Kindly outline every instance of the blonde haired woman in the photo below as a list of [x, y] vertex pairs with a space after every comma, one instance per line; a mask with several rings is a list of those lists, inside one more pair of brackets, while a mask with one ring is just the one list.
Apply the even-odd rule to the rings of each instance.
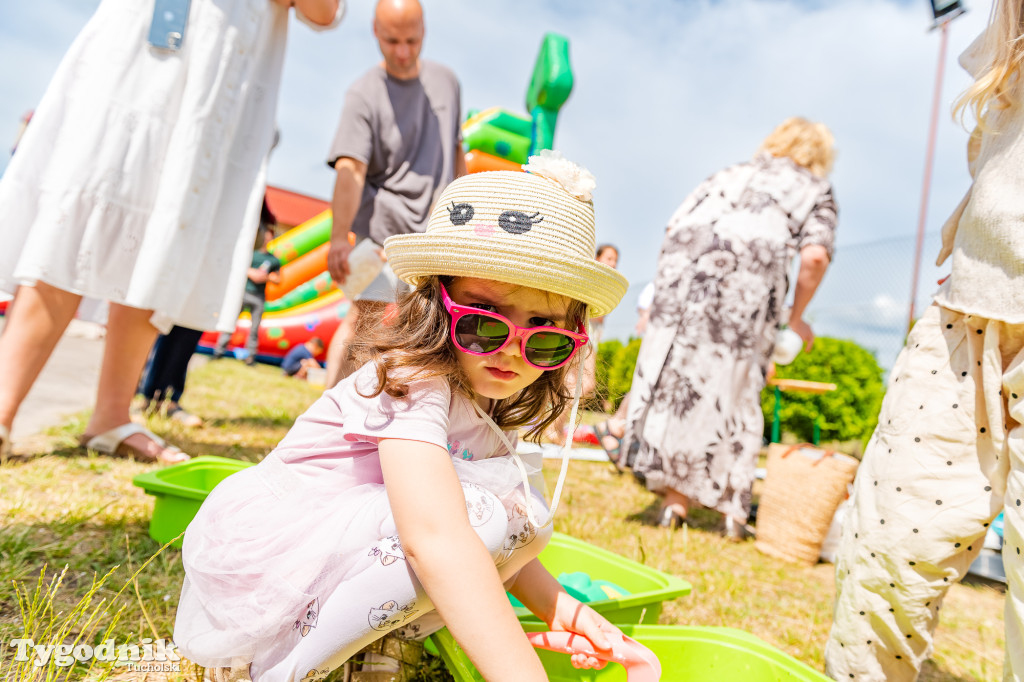
[[825, 653], [828, 674], [837, 679], [913, 681], [930, 651], [943, 597], [951, 585], [962, 578], [982, 548], [988, 526], [1001, 511], [1005, 512], [1003, 558], [1007, 582], [1004, 680], [1024, 679], [1024, 539], [1024, 237], [1024, 109], [1019, 71], [1024, 57], [1024, 2], [996, 1], [987, 30], [959, 58], [976, 81], [957, 102], [958, 113], [972, 112], [979, 124], [968, 145], [968, 165], [975, 182], [944, 227], [940, 264], [952, 255], [952, 272], [913, 329], [893, 370], [876, 429], [859, 471], [837, 563], [837, 594], [834, 622]]
[[727, 537], [742, 538], [750, 509], [751, 489], [764, 428], [759, 398], [785, 301], [791, 260], [799, 253], [801, 264], [789, 325], [810, 345], [814, 335], [802, 316], [831, 259], [837, 211], [827, 176], [833, 161], [833, 137], [824, 125], [792, 117], [775, 129], [752, 160], [724, 169], [705, 181], [683, 201], [669, 222], [658, 263], [654, 297], [633, 380], [622, 451], [636, 476], [651, 490], [664, 496], [661, 524], [679, 525], [694, 503], [723, 513]]

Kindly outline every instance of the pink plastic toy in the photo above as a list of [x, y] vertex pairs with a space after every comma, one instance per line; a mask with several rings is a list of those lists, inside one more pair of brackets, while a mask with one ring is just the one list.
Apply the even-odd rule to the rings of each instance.
[[588, 639], [576, 633], [547, 631], [527, 634], [528, 639], [535, 648], [565, 653], [570, 655], [580, 653], [605, 661], [617, 662], [626, 668], [627, 682], [659, 682], [661, 675], [661, 665], [656, 655], [649, 649], [630, 637], [623, 635], [621, 642], [614, 642], [610, 655], [598, 651]]

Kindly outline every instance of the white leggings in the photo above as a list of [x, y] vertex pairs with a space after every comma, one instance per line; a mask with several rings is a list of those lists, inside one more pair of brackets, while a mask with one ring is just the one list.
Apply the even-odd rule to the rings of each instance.
[[[405, 558], [397, 534], [392, 534], [377, 541], [367, 548], [368, 555], [378, 557], [373, 566], [312, 601], [297, 618], [295, 626], [289, 633], [290, 646], [275, 647], [272, 653], [259, 652], [249, 671], [254, 682], [310, 682], [322, 680], [361, 649], [393, 630], [404, 627], [410, 637], [424, 636], [439, 627], [428, 628], [428, 621], [440, 624], [436, 618], [418, 619], [433, 612], [434, 607]], [[551, 525], [537, 531], [520, 512], [523, 506], [515, 505], [508, 511], [496, 496], [475, 484], [462, 483], [471, 524], [494, 559], [503, 583], [512, 580], [519, 570], [537, 556], [550, 537]], [[544, 500], [535, 494], [534, 509], [545, 509]], [[384, 526], [394, 533], [394, 523], [392, 519]]]

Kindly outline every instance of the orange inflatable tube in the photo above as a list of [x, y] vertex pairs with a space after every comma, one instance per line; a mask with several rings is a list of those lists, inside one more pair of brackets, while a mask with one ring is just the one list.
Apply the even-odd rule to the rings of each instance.
[[473, 173], [485, 171], [522, 171], [521, 164], [505, 159], [475, 149], [466, 153], [466, 161], [468, 173]]
[[305, 282], [315, 277], [327, 269], [327, 259], [330, 245], [328, 241], [315, 248], [307, 253], [288, 263], [281, 268], [281, 281], [276, 284], [268, 281], [266, 289], [266, 300], [271, 301], [278, 299]]

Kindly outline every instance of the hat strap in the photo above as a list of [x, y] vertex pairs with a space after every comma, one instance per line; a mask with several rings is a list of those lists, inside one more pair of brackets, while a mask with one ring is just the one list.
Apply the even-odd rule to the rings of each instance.
[[581, 398], [584, 367], [584, 363], [580, 361], [577, 368], [577, 379], [574, 394], [574, 399], [570, 414], [566, 436], [562, 449], [562, 461], [559, 475], [552, 498], [552, 503], [550, 507], [550, 517], [545, 525], [552, 522], [559, 502], [560, 496], [567, 474], [572, 446], [579, 404]]
[[[521, 474], [524, 492], [524, 504], [529, 522], [537, 529], [545, 527], [552, 524], [567, 474], [572, 444], [573, 428], [569, 427], [562, 451], [562, 461], [559, 475], [553, 495], [548, 517], [543, 524], [539, 523], [533, 511], [533, 506], [530, 502], [531, 498], [531, 487], [529, 483], [529, 476], [524, 463], [505, 433], [499, 428], [488, 414], [479, 406], [475, 400], [471, 401], [475, 409], [489, 427], [496, 433], [508, 450]], [[582, 390], [583, 372], [583, 366], [581, 362], [578, 371], [573, 404], [571, 410], [569, 421], [570, 426], [575, 425]]]

